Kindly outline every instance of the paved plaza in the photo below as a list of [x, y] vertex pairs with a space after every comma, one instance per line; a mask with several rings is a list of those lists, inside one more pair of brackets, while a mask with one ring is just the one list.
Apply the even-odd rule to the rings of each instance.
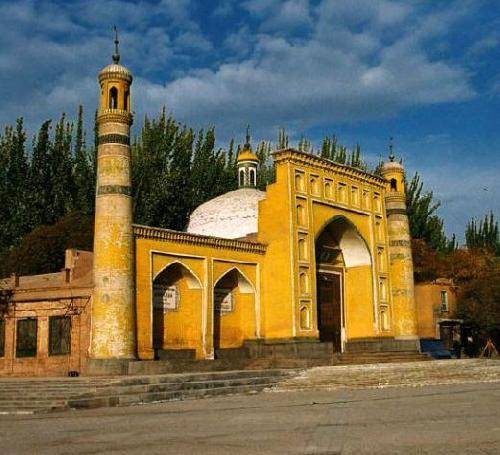
[[207, 399], [80, 411], [68, 411], [26, 416], [0, 416], [1, 454], [142, 454], [322, 454], [446, 454], [500, 454], [500, 383], [486, 383], [415, 387], [327, 391], [267, 392], [251, 395], [230, 396]]

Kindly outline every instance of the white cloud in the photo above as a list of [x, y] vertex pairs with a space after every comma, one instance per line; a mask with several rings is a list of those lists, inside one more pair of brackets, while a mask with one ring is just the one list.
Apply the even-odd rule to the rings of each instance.
[[[467, 71], [444, 60], [430, 59], [421, 41], [431, 33], [444, 33], [429, 16], [419, 21], [412, 19], [414, 12], [393, 2], [341, 1], [332, 2], [324, 0], [320, 6], [317, 20], [310, 38], [295, 39], [268, 33], [258, 35], [251, 55], [237, 62], [222, 64], [214, 69], [192, 73], [165, 84], [149, 83], [156, 98], [147, 101], [159, 106], [165, 102], [182, 120], [203, 124], [209, 120], [216, 123], [223, 135], [238, 129], [248, 120], [256, 128], [267, 132], [279, 125], [287, 125], [304, 130], [309, 127], [333, 122], [378, 119], [394, 115], [406, 108], [422, 105], [466, 100], [475, 95]], [[247, 8], [264, 19], [279, 7], [279, 2], [253, 0], [246, 3]], [[391, 31], [394, 36], [389, 40], [381, 28], [382, 24], [393, 27]], [[361, 26], [355, 26], [347, 19], [355, 17]], [[398, 35], [393, 32], [402, 22], [411, 20], [398, 29]]]
[[[242, 4], [260, 24], [259, 34], [247, 23], [223, 35], [222, 48], [215, 48], [193, 16], [195, 4], [192, 0], [164, 0], [159, 3], [90, 0], [77, 2], [70, 8], [61, 10], [52, 25], [54, 31], [38, 30], [38, 19], [55, 13], [49, 1], [40, 6], [33, 1], [25, 0], [0, 8], [0, 25], [13, 45], [0, 48], [0, 94], [4, 103], [0, 122], [12, 121], [13, 117], [27, 112], [33, 123], [41, 116], [53, 115], [63, 110], [75, 110], [74, 102], [82, 102], [87, 106], [94, 106], [97, 89], [91, 83], [112, 52], [110, 25], [115, 19], [122, 24], [121, 40], [123, 60], [136, 74], [134, 105], [139, 117], [148, 112], [158, 112], [165, 103], [182, 120], [199, 126], [214, 122], [223, 138], [232, 135], [249, 121], [261, 135], [273, 133], [278, 125], [302, 131], [310, 127], [338, 122], [377, 119], [395, 115], [402, 110], [414, 106], [464, 100], [474, 95], [468, 73], [462, 68], [429, 56], [423, 44], [431, 36], [442, 35], [461, 13], [447, 10], [423, 15], [412, 4], [384, 0], [323, 0], [314, 6], [306, 0], [249, 0]], [[21, 90], [17, 75], [22, 70], [28, 89]], [[24, 33], [20, 27], [37, 30], [37, 35]], [[202, 63], [210, 54], [214, 58], [206, 66]], [[100, 26], [97, 31], [91, 27], [92, 20]], [[55, 38], [56, 33], [63, 33], [64, 39]]]

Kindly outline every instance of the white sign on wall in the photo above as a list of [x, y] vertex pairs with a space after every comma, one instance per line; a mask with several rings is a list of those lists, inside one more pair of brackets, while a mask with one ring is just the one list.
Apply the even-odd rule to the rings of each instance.
[[232, 312], [234, 308], [234, 298], [233, 294], [230, 289], [215, 289], [214, 294], [214, 302], [215, 310], [223, 313], [228, 312]]
[[180, 299], [178, 287], [175, 285], [170, 285], [170, 286], [159, 284], [155, 284], [154, 287], [153, 305], [153, 309], [165, 312], [170, 311], [177, 311], [179, 307], [179, 301]]

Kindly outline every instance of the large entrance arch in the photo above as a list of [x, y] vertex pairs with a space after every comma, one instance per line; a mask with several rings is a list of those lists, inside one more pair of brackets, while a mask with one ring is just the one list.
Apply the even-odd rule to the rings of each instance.
[[153, 346], [156, 358], [159, 350], [194, 350], [201, 351], [202, 347], [202, 285], [197, 276], [181, 262], [174, 262], [161, 271], [153, 280]]
[[[346, 339], [347, 315], [347, 309], [346, 300], [352, 295], [354, 290], [348, 287], [363, 286], [371, 286], [370, 270], [372, 262], [370, 253], [365, 241], [359, 233], [354, 224], [345, 217], [339, 216], [333, 218], [321, 231], [315, 242], [316, 263], [317, 317], [317, 325], [321, 341], [333, 342], [335, 352], [341, 352]], [[368, 269], [368, 283], [354, 283], [346, 278], [346, 271], [351, 268], [362, 269]]]

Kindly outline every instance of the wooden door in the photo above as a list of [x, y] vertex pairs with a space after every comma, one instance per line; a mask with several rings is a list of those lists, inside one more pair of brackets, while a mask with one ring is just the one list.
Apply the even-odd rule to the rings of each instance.
[[336, 352], [341, 352], [341, 337], [342, 315], [341, 311], [342, 305], [342, 300], [341, 275], [332, 273], [323, 273], [319, 272], [317, 275], [318, 305], [318, 327], [321, 341], [325, 341], [332, 342]]

